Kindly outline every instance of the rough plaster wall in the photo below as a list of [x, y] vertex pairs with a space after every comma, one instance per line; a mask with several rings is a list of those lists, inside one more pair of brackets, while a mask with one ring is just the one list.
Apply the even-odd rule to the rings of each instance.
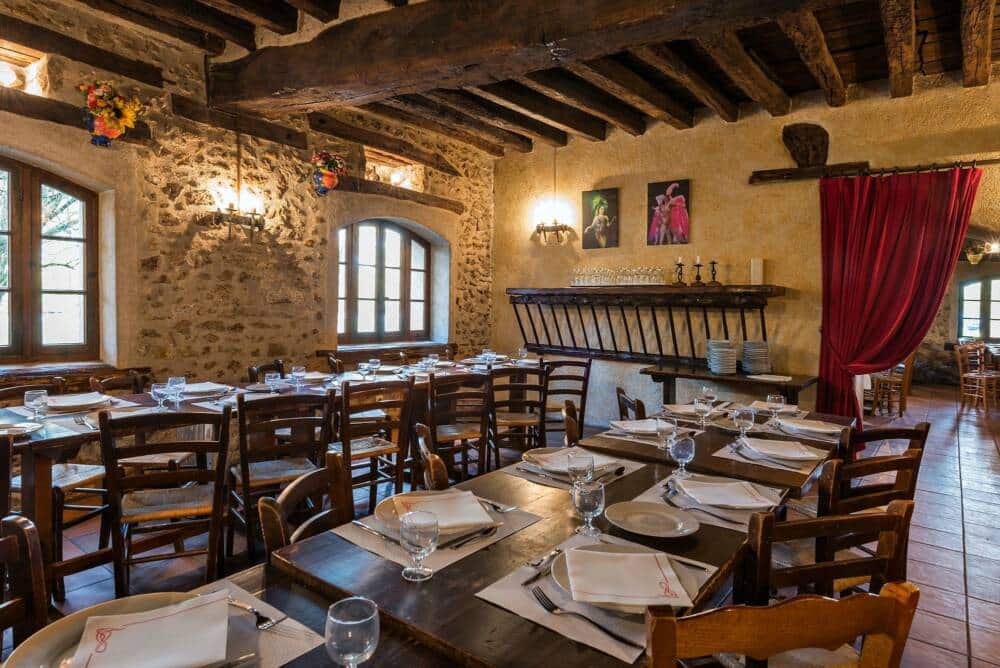
[[[567, 148], [559, 149], [557, 195], [569, 205], [576, 231], [568, 245], [547, 248], [531, 237], [533, 205], [551, 190], [552, 160], [549, 149], [505, 157], [496, 166], [496, 278], [493, 289], [497, 325], [492, 338], [494, 346], [507, 350], [520, 338], [505, 288], [568, 286], [575, 266], [669, 265], [681, 254], [689, 266], [695, 256], [719, 260], [720, 281], [733, 284], [749, 282], [749, 257], [765, 258], [765, 281], [788, 287], [788, 293], [768, 306], [768, 327], [776, 370], [804, 373], [817, 372], [821, 297], [819, 252], [820, 228], [818, 181], [753, 186], [746, 184], [751, 171], [794, 165], [781, 141], [781, 127], [792, 122], [814, 122], [826, 127], [831, 137], [829, 163], [868, 160], [875, 166], [903, 165], [1000, 154], [1000, 87], [963, 89], [954, 77], [920, 78], [913, 97], [891, 100], [884, 85], [856, 88], [847, 107], [828, 109], [817, 96], [795, 100], [795, 111], [777, 119], [760, 110], [746, 111], [738, 123], [728, 124], [713, 116], [699, 118], [695, 128], [678, 131], [659, 123], [637, 138], [615, 130], [605, 143], [572, 140]], [[691, 178], [691, 244], [667, 247], [645, 246], [646, 186], [651, 181]], [[588, 189], [620, 187], [620, 248], [583, 251], [580, 246], [580, 193]], [[615, 414], [613, 390], [618, 383], [657, 406], [659, 389], [635, 372], [640, 365], [600, 362], [594, 369], [588, 421], [600, 422]], [[987, 166], [971, 221], [985, 226], [1000, 219], [1000, 168]]]

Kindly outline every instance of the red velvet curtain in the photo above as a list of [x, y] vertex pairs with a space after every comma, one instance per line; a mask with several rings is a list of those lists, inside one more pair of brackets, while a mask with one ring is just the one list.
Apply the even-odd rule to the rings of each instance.
[[955, 169], [951, 171], [825, 179], [821, 180], [823, 310], [817, 410], [856, 418], [861, 425], [862, 412], [854, 388], [853, 376], [880, 371], [900, 363], [918, 346], [928, 331], [950, 283], [967, 230], [969, 217], [981, 177], [980, 169]]

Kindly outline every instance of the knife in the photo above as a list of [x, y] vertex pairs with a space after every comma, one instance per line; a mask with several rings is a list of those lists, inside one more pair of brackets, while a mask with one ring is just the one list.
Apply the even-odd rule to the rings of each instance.
[[369, 533], [399, 545], [401, 545], [400, 540], [388, 534], [371, 527], [358, 520], [352, 520], [351, 524]]

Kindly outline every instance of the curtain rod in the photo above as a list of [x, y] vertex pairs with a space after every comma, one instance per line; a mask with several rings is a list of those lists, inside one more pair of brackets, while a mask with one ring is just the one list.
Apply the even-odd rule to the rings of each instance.
[[966, 161], [959, 161], [948, 163], [934, 163], [918, 165], [860, 169], [852, 171], [840, 172], [831, 175], [836, 177], [845, 176], [868, 175], [879, 176], [889, 174], [931, 172], [966, 167], [972, 168], [989, 165], [1000, 165], [1000, 158], [991, 158]]

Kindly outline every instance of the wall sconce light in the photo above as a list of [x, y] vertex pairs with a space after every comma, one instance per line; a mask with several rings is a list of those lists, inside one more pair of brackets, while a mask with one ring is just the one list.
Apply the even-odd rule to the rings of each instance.
[[263, 215], [254, 210], [249, 213], [242, 213], [235, 205], [231, 204], [226, 210], [219, 209], [205, 217], [208, 223], [219, 225], [225, 224], [228, 228], [228, 238], [232, 240], [233, 226], [240, 227], [247, 231], [251, 245], [254, 241], [255, 231], [263, 230], [265, 222]]
[[551, 222], [544, 222], [536, 224], [535, 233], [542, 236], [545, 244], [549, 244], [549, 234], [555, 235], [555, 244], [561, 244], [563, 240], [563, 234], [567, 234], [571, 230], [570, 226], [559, 222], [557, 219], [553, 218]]
[[985, 252], [987, 252], [987, 246], [981, 245], [976, 245], [965, 249], [965, 254], [967, 259], [971, 265], [976, 265], [980, 263], [984, 256]]

